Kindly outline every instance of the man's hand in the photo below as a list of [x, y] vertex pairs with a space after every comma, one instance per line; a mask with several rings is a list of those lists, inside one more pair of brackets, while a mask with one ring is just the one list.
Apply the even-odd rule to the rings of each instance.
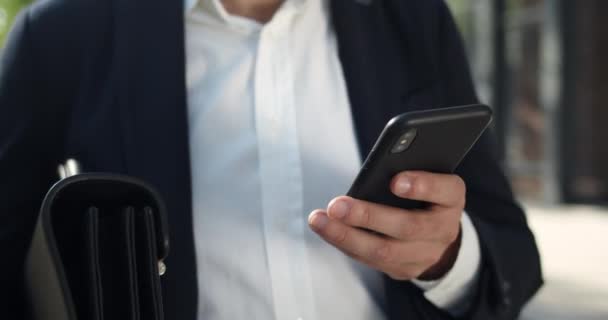
[[455, 175], [438, 174], [416, 171], [418, 172], [403, 172], [395, 176], [391, 183], [391, 191], [399, 197], [430, 202], [431, 206], [424, 210], [405, 210], [359, 200], [344, 196], [333, 199], [329, 204], [327, 210], [314, 210], [309, 217], [309, 224], [323, 239], [354, 259], [383, 272], [395, 280], [408, 280], [416, 278], [425, 280], [438, 279], [450, 270], [457, 256], [460, 244], [460, 220], [464, 209], [466, 189], [465, 184], [461, 178]]

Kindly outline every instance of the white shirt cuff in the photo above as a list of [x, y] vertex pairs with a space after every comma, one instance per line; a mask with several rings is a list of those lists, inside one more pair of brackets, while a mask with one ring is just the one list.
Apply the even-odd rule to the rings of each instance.
[[461, 242], [457, 258], [451, 270], [438, 280], [426, 281], [415, 279], [411, 281], [424, 291], [425, 297], [436, 306], [456, 316], [460, 315], [467, 310], [475, 293], [476, 284], [480, 270], [481, 258], [481, 250], [477, 233], [468, 215], [464, 212], [461, 219]]

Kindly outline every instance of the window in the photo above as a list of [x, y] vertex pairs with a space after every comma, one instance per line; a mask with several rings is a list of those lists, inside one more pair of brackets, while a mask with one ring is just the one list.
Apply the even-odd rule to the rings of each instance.
[[608, 202], [608, 151], [599, 143], [608, 138], [608, 127], [598, 119], [608, 119], [605, 106], [608, 102], [607, 74], [608, 64], [602, 57], [608, 56], [606, 41], [608, 21], [602, 17], [608, 10], [608, 2], [599, 0], [568, 1], [564, 0], [448, 0], [464, 36], [480, 99], [494, 107], [496, 115], [494, 127], [498, 137], [500, 157], [517, 193], [527, 199], [547, 202]]

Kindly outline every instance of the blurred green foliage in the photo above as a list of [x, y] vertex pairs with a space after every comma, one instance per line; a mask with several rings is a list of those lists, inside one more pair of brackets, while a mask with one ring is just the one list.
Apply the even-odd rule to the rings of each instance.
[[[470, 36], [473, 31], [472, 19], [474, 19], [473, 14], [473, 7], [478, 0], [447, 0], [446, 2], [450, 8], [457, 24], [466, 42]], [[480, 0], [483, 1], [489, 1], [487, 0]]]
[[457, 23], [460, 26], [464, 25], [466, 21], [464, 20], [466, 19], [465, 15], [468, 9], [469, 9], [470, 1], [464, 0], [448, 0], [450, 1], [446, 1], [452, 12], [455, 18]]
[[15, 16], [23, 7], [32, 2], [32, 0], [0, 0], [0, 48], [3, 47], [6, 37], [9, 31]]

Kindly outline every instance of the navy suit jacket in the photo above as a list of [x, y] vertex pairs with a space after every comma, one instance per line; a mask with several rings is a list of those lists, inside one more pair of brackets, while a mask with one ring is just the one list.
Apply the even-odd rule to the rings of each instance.
[[[24, 309], [22, 269], [25, 255], [42, 198], [57, 178], [57, 165], [69, 158], [78, 159], [85, 170], [123, 173], [144, 179], [156, 187], [165, 199], [169, 213], [171, 252], [167, 260], [168, 270], [162, 281], [167, 319], [196, 320], [197, 286], [192, 224], [185, 75], [183, 1], [138, 0], [41, 0], [21, 13], [12, 30], [0, 67], [0, 286], [0, 311], [5, 319], [18, 319]], [[387, 120], [393, 116], [408, 110], [469, 104], [477, 101], [460, 38], [448, 9], [442, 0], [331, 0], [332, 22], [336, 32], [361, 155], [366, 155]], [[456, 171], [467, 184], [467, 210], [479, 234], [483, 258], [480, 279], [472, 306], [465, 319], [513, 319], [541, 284], [540, 261], [533, 236], [492, 151], [491, 136], [485, 134]], [[386, 313], [392, 319], [452, 319], [449, 315], [431, 304], [414, 284], [386, 279], [388, 302]]]

